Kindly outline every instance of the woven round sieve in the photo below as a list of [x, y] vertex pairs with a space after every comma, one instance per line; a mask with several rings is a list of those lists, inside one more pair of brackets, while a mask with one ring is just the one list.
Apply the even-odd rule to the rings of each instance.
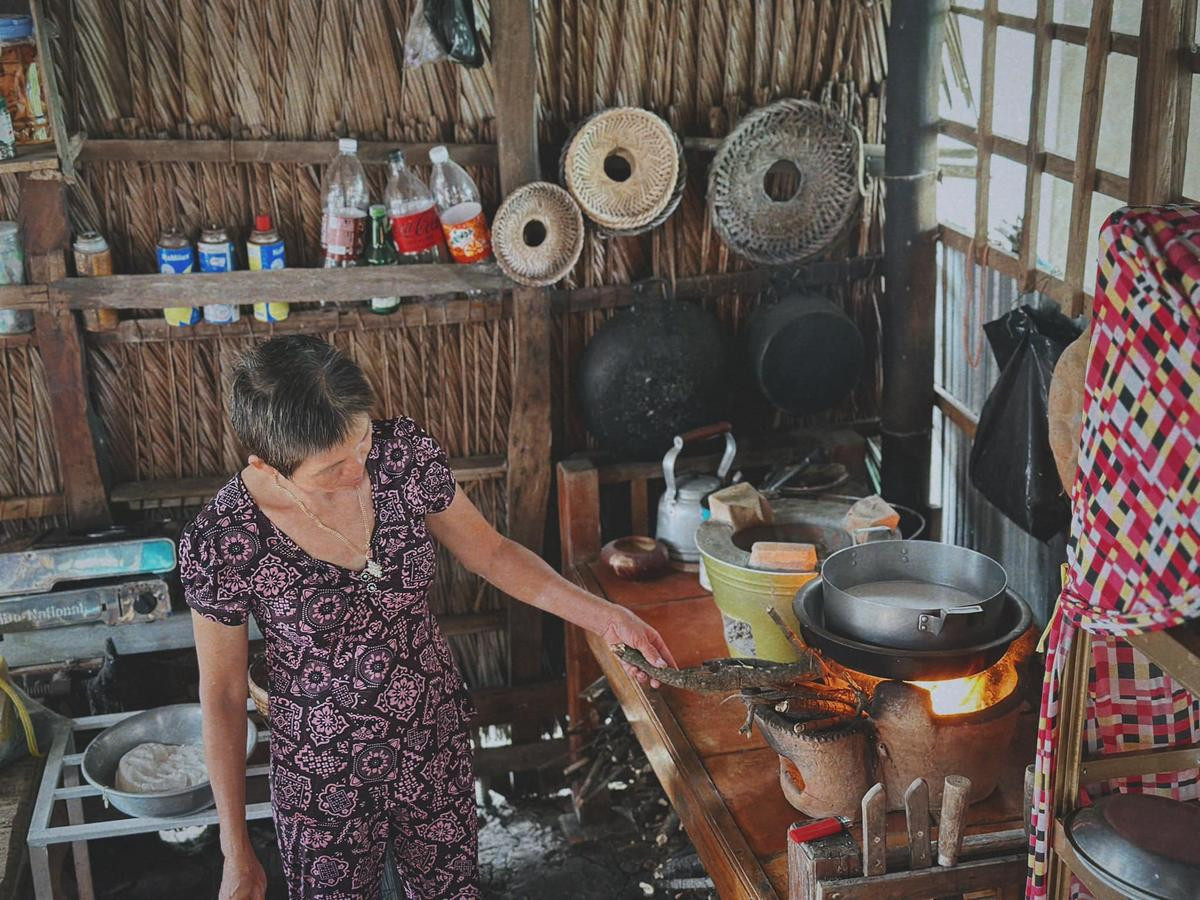
[[569, 141], [561, 160], [563, 182], [586, 216], [603, 229], [615, 233], [628, 233], [650, 226], [668, 207], [679, 187], [681, 145], [668, 124], [657, 115], [639, 108], [623, 107], [602, 111], [583, 122]]
[[508, 196], [496, 214], [492, 226], [492, 244], [495, 257], [502, 270], [513, 280], [528, 286], [546, 286], [559, 280], [569, 272], [581, 255], [584, 239], [584, 226], [579, 208], [570, 195], [559, 186], [546, 182], [535, 182], [517, 189]]
[[[785, 99], [749, 113], [724, 140], [709, 169], [708, 202], [714, 227], [727, 245], [740, 255], [756, 262], [770, 264], [796, 262], [812, 257], [831, 243], [845, 228], [859, 201], [858, 176], [860, 145], [849, 122], [834, 112], [808, 100]], [[769, 170], [780, 162], [793, 164], [799, 176], [797, 191], [789, 199], [773, 200], [765, 188]]]

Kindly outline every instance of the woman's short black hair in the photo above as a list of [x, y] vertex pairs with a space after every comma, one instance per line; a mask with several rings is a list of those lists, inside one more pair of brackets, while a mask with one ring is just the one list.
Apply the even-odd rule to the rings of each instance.
[[337, 446], [348, 437], [355, 418], [369, 411], [372, 401], [372, 391], [360, 367], [335, 347], [310, 335], [287, 335], [271, 339], [245, 352], [233, 371], [228, 407], [233, 429], [247, 451], [258, 456], [286, 477], [291, 475], [305, 458]]

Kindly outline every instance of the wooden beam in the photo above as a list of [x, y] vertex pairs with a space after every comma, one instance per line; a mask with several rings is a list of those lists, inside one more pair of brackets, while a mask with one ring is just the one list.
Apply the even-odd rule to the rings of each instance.
[[0, 286], [0, 309], [26, 309], [33, 310], [45, 306], [48, 300], [49, 290], [45, 284], [32, 284], [28, 285], [6, 285]]
[[1200, 696], [1200, 637], [1189, 624], [1167, 630], [1136, 633], [1125, 636], [1128, 643], [1143, 654], [1194, 695]]
[[506, 686], [476, 689], [470, 692], [478, 714], [471, 724], [475, 727], [498, 724], [509, 724], [519, 721], [544, 722], [562, 715], [566, 710], [566, 684], [563, 678], [516, 686]]
[[[991, 173], [991, 156], [993, 139], [992, 126], [994, 103], [997, 31], [995, 20], [999, 0], [985, 0], [983, 24], [981, 67], [981, 83], [977, 127], [979, 140], [977, 145], [976, 166], [974, 240], [979, 247], [989, 244], [989, 216]], [[982, 329], [982, 321], [975, 324]]]
[[1034, 56], [1028, 136], [1025, 151], [1026, 178], [1022, 225], [1018, 254], [1023, 274], [1020, 280], [1023, 291], [1032, 289], [1037, 262], [1037, 240], [1040, 215], [1041, 175], [1046, 166], [1046, 157], [1043, 151], [1047, 105], [1049, 90], [1048, 82], [1051, 60], [1052, 41], [1049, 33], [1053, 10], [1053, 0], [1037, 0], [1037, 17], [1034, 23]]
[[50, 286], [50, 301], [75, 309], [107, 308], [128, 309], [156, 309], [183, 305], [196, 306], [229, 301], [231, 297], [253, 298], [254, 302], [350, 302], [366, 300], [376, 296], [422, 297], [477, 292], [496, 292], [512, 286], [502, 273], [469, 266], [446, 264], [417, 264], [401, 266], [324, 269], [312, 268], [191, 274], [184, 278], [173, 275], [116, 275], [103, 278], [58, 278]]
[[1097, 157], [1113, 8], [1113, 0], [1096, 0], [1093, 6], [1085, 59], [1080, 109], [1067, 251], [1065, 280], [1072, 293], [1071, 304], [1067, 314], [1078, 315], [1084, 308], [1084, 278], [1088, 243], [1096, 237], [1090, 234], [1090, 218]]
[[[1184, 35], [1185, 9], [1192, 4], [1186, 0], [1158, 0], [1143, 4], [1133, 111], [1130, 193], [1128, 199], [1131, 205], [1160, 205], [1170, 202], [1181, 193], [1186, 159], [1187, 110], [1192, 76], [1180, 63], [1179, 52], [1190, 42], [1191, 34]], [[1182, 136], [1177, 133], [1181, 111], [1184, 117]]]
[[[1052, 23], [1051, 28], [1051, 37], [1055, 40], [1082, 46], [1087, 44], [1088, 28], [1062, 23]], [[995, 20], [1000, 26], [1029, 33], [1035, 33], [1037, 27], [1035, 19], [1016, 14], [1000, 12], [995, 15]], [[1135, 35], [1117, 32], [1111, 34], [1111, 52], [1134, 56], [1138, 55], [1139, 37]], [[982, 9], [953, 4], [949, 7], [951, 12], [968, 18], [983, 19], [986, 13]]]
[[[42, 307], [35, 312], [36, 334], [51, 409], [66, 513], [72, 530], [89, 530], [105, 527], [112, 521], [98, 462], [96, 448], [90, 424], [90, 406], [81, 331], [73, 312]], [[63, 182], [56, 172], [52, 178], [27, 177], [21, 182], [18, 218], [22, 227], [29, 281], [46, 283], [65, 277], [66, 253], [70, 237]]]
[[[509, 467], [507, 489], [508, 536], [539, 554], [543, 546], [551, 473], [550, 342], [550, 300], [545, 289], [521, 287], [513, 292], [514, 342], [512, 400], [507, 443]], [[495, 98], [501, 191], [505, 196], [527, 183], [538, 180], [537, 95], [536, 43], [532, 0], [495, 0], [492, 6], [493, 66], [498, 74]], [[509, 599], [509, 672], [511, 684], [526, 684], [541, 679], [543, 644], [541, 610]], [[514, 743], [537, 739], [536, 729], [523, 725], [513, 727]]]
[[1200, 767], [1200, 748], [1167, 746], [1152, 749], [1138, 750], [1083, 759], [1081, 766], [1081, 783], [1088, 784], [1120, 778], [1137, 777], [1182, 771]]
[[64, 514], [67, 509], [62, 494], [46, 494], [44, 495], [5, 497], [0, 497], [0, 521], [35, 519]]
[[[37, 68], [41, 76], [44, 102], [46, 106], [53, 135], [56, 158], [55, 163], [64, 175], [71, 176], [75, 173], [68, 149], [69, 137], [65, 121], [63, 100], [57, 84], [57, 67], [53, 65], [41, 65]], [[50, 42], [50, 32], [46, 25], [42, 0], [29, 0], [30, 11], [35, 33], [38, 60], [54, 60]]]
[[[320, 165], [329, 163], [336, 154], [336, 141], [245, 140], [115, 139], [85, 139], [78, 157], [78, 162], [132, 162], [165, 163], [186, 162], [236, 164], [281, 163], [287, 164]], [[437, 144], [408, 142], [358, 141], [358, 157], [366, 165], [385, 165], [389, 151], [401, 149], [411, 164], [424, 165], [427, 161], [428, 151]], [[452, 158], [463, 166], [493, 166], [497, 160], [497, 147], [491, 144], [462, 144], [446, 143]]]
[[[976, 247], [976, 259], [979, 264], [993, 269], [1008, 277], [1021, 281], [1026, 273], [1017, 257], [994, 245], [990, 245], [983, 248]], [[1052, 299], [1065, 309], [1070, 306], [1073, 294], [1064, 281], [1047, 272], [1034, 270], [1034, 289]], [[945, 224], [939, 226], [939, 237], [943, 244], [961, 253], [968, 254], [972, 243], [971, 237]]]
[[477, 777], [501, 776], [513, 772], [529, 772], [544, 769], [561, 781], [561, 769], [567, 760], [567, 742], [563, 737], [510, 745], [477, 749], [474, 755], [474, 769]]
[[902, 898], [956, 896], [977, 891], [995, 890], [1018, 882], [1024, 878], [1027, 864], [1027, 854], [1020, 853], [1011, 855], [962, 863], [949, 867], [936, 867], [920, 870], [818, 882], [816, 897], [820, 900], [902, 900]]
[[935, 404], [950, 421], [970, 440], [974, 440], [978, 425], [978, 417], [940, 385], [935, 385]]

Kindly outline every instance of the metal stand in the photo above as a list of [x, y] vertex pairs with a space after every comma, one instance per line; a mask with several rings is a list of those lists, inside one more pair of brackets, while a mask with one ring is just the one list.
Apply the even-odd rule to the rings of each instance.
[[[48, 754], [27, 836], [30, 864], [36, 900], [55, 900], [63, 895], [54, 892], [49, 857], [50, 845], [71, 843], [80, 900], [93, 900], [94, 894], [88, 844], [89, 840], [115, 837], [217, 823], [218, 819], [215, 808], [182, 817], [164, 818], [122, 817], [87, 822], [82, 798], [101, 796], [101, 791], [89, 784], [81, 784], [80, 765], [83, 754], [76, 751], [76, 735], [81, 732], [97, 732], [139, 711], [78, 718], [57, 732]], [[246, 821], [268, 818], [272, 814], [271, 802], [259, 802], [246, 805]], [[58, 802], [65, 803], [69, 825], [51, 825]], [[267, 777], [269, 766], [261, 764], [247, 767], [247, 780]], [[258, 728], [258, 743], [266, 741], [270, 732], [265, 728]], [[248, 702], [248, 711], [254, 707]]]

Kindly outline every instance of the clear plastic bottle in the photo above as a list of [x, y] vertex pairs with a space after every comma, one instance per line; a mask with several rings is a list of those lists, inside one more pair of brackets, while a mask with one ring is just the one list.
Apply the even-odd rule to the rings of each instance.
[[369, 191], [365, 173], [357, 156], [357, 141], [353, 139], [340, 139], [338, 143], [339, 152], [326, 171], [322, 184], [322, 211], [321, 243], [326, 269], [360, 265], [364, 250], [369, 202]]
[[462, 167], [450, 160], [447, 149], [439, 145], [430, 150], [429, 155], [433, 168], [430, 185], [451, 256], [456, 263], [471, 264], [492, 260], [490, 231], [482, 209], [480, 194], [474, 182]]
[[389, 154], [390, 177], [385, 192], [385, 202], [391, 223], [391, 232], [400, 264], [444, 262], [447, 257], [442, 230], [433, 194], [416, 173], [407, 167], [403, 151], [396, 149]]

